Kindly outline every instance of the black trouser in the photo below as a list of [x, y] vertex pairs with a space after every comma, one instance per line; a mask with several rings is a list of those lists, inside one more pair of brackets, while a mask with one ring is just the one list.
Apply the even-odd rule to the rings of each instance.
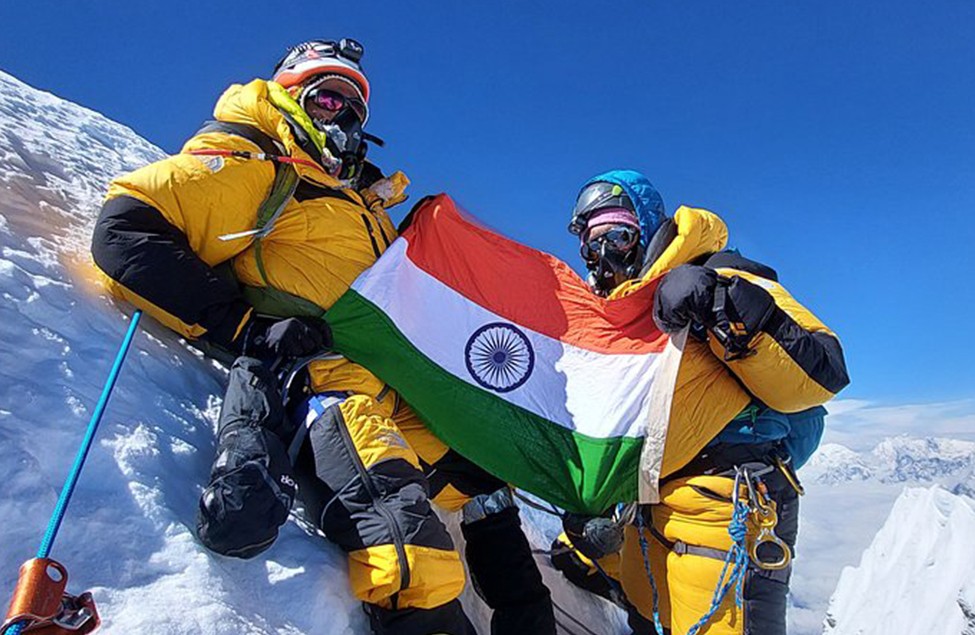
[[555, 635], [556, 631], [554, 613], [549, 590], [544, 585], [529, 544], [522, 530], [517, 507], [511, 507], [471, 523], [462, 524], [462, 531], [466, 541], [466, 557], [476, 591], [494, 611], [491, 624], [491, 635]]
[[[750, 559], [743, 592], [744, 608], [744, 626], [743, 635], [787, 635], [787, 599], [792, 568], [791, 564], [783, 570], [772, 571], [760, 568]], [[794, 552], [798, 530], [798, 494], [781, 474], [777, 472], [762, 478], [769, 489], [769, 495], [777, 503], [778, 523], [775, 532]], [[641, 615], [634, 607], [628, 610], [628, 623], [634, 635], [657, 635], [653, 623]], [[758, 554], [761, 559], [768, 561], [780, 559], [781, 554], [776, 547], [766, 544], [759, 547]], [[664, 629], [665, 635], [670, 635], [670, 629]]]
[[296, 483], [284, 440], [289, 434], [282, 404], [273, 375], [256, 359], [240, 357], [233, 364], [218, 423], [217, 453], [213, 463], [209, 482], [201, 497], [197, 522], [198, 535], [202, 543], [212, 551], [226, 556], [250, 558], [269, 548], [277, 536], [279, 527], [287, 520], [296, 490]]

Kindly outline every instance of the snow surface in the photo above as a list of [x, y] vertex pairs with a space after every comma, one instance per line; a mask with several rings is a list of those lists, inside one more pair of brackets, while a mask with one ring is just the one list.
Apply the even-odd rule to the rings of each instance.
[[[71, 591], [94, 590], [106, 633], [311, 634], [343, 635], [369, 632], [362, 611], [348, 592], [344, 554], [296, 519], [286, 524], [276, 545], [255, 560], [241, 561], [211, 555], [196, 543], [192, 532], [196, 503], [212, 459], [215, 421], [226, 373], [147, 319], [136, 338], [51, 555], [69, 568]], [[20, 563], [34, 555], [125, 329], [129, 307], [115, 305], [98, 291], [87, 258], [88, 239], [106, 184], [111, 177], [162, 157], [164, 153], [128, 129], [96, 113], [27, 86], [0, 71], [0, 353], [0, 511], [5, 519], [0, 552], [0, 594], [13, 589]], [[802, 500], [800, 540], [790, 599], [790, 634], [821, 634], [827, 607], [844, 567], [854, 566], [882, 526], [905, 483], [938, 483], [960, 494], [975, 492], [973, 445], [951, 440], [897, 437], [868, 448], [826, 444], [801, 474], [809, 492]], [[569, 587], [547, 567], [542, 571], [559, 605], [601, 635], [627, 632], [618, 610]], [[523, 508], [526, 531], [536, 548], [546, 548], [559, 529], [551, 517]], [[965, 635], [975, 635], [975, 579], [956, 589], [956, 606], [968, 619]], [[919, 535], [944, 527], [939, 515], [917, 513], [909, 523]], [[846, 619], [839, 607], [856, 605], [847, 582], [835, 594], [830, 619]], [[488, 610], [469, 590], [462, 599], [484, 633]], [[955, 571], [947, 558], [935, 557], [931, 572]], [[882, 575], [869, 579], [877, 596], [889, 593]], [[864, 439], [852, 425], [831, 438]], [[908, 632], [867, 626], [861, 633]], [[445, 518], [460, 544], [456, 518]]]
[[[800, 501], [800, 533], [791, 589], [789, 621], [791, 634], [822, 633], [825, 610], [843, 569], [855, 565], [891, 512], [894, 502], [907, 484], [928, 486], [936, 484], [959, 494], [975, 489], [972, 467], [975, 463], [975, 443], [950, 439], [914, 438], [901, 436], [881, 440], [874, 448], [859, 452], [837, 443], [825, 443], [799, 473], [808, 492]], [[935, 529], [936, 522], [932, 518], [927, 521]], [[863, 634], [887, 632], [866, 630]]]

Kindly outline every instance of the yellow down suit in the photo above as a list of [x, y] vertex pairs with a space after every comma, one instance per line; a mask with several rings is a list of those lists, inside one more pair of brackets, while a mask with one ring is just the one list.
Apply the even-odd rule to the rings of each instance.
[[[758, 449], [766, 446], [709, 445], [743, 412], [768, 412], [789, 420], [788, 413], [823, 412], [819, 408], [848, 383], [842, 351], [836, 336], [779, 284], [774, 270], [725, 249], [729, 233], [721, 218], [706, 210], [681, 207], [653, 240], [644, 274], [615, 288], [609, 298], [623, 297], [655, 278], [685, 264], [703, 265], [736, 282], [729, 289], [729, 300], [747, 314], [749, 297], [734, 295], [746, 287], [763, 289], [773, 300], [772, 311], [759, 332], [750, 335], [750, 355], [731, 356], [715, 336], [703, 330], [687, 339], [678, 373], [663, 461], [660, 504], [640, 510], [643, 544], [648, 550], [652, 573], [659, 590], [659, 613], [662, 624], [674, 635], [683, 635], [708, 612], [725, 554], [733, 545], [727, 529], [731, 521], [733, 480], [726, 472], [735, 465], [769, 463]], [[628, 524], [622, 554], [611, 554], [602, 560], [604, 574], [620, 580], [627, 602], [643, 617], [630, 620], [637, 633], [651, 633], [653, 602], [637, 524]], [[711, 635], [749, 635], [764, 632], [745, 615], [750, 607], [736, 608], [733, 591], [699, 633]], [[570, 579], [607, 597], [610, 590], [590, 559], [576, 552]], [[777, 528], [790, 548], [795, 540], [796, 491], [783, 484], [780, 514], [791, 517]], [[781, 584], [779, 597], [784, 603], [788, 569], [770, 574], [768, 584]], [[786, 483], [778, 469], [764, 477], [771, 485], [776, 478]], [[564, 547], [572, 543], [561, 537], [561, 562], [568, 562]], [[784, 605], [766, 612], [784, 614]], [[755, 614], [768, 608], [754, 604]], [[803, 414], [794, 414], [793, 421], [803, 421]], [[766, 575], [750, 569], [747, 576]], [[734, 456], [721, 456], [734, 449]]]

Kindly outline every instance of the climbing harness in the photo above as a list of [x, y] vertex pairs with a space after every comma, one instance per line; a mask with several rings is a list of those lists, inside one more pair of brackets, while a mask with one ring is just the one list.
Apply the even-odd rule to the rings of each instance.
[[[744, 583], [750, 560], [755, 567], [765, 570], [774, 571], [785, 569], [792, 563], [792, 548], [774, 532], [778, 522], [777, 504], [769, 495], [766, 485], [759, 476], [775, 469], [771, 467], [756, 472], [745, 466], [737, 466], [734, 471], [734, 482], [731, 502], [733, 510], [728, 530], [733, 546], [727, 551], [687, 544], [681, 541], [670, 541], [652, 526], [646, 526], [643, 513], [635, 516], [645, 568], [652, 590], [654, 623], [659, 635], [664, 635], [659, 619], [658, 595], [650, 564], [645, 530], [671, 551], [680, 555], [688, 554], [722, 560], [723, 565], [708, 611], [688, 630], [686, 635], [695, 635], [710, 621], [730, 590], [735, 587], [735, 606], [742, 608]], [[772, 545], [782, 554], [777, 560], [767, 560], [760, 558], [759, 549], [764, 545]], [[755, 530], [748, 532], [750, 524]]]
[[83, 440], [62, 490], [35, 559], [27, 560], [22, 567], [8, 614], [0, 629], [1, 635], [19, 635], [24, 632], [39, 635], [82, 635], [94, 631], [101, 623], [90, 592], [75, 596], [65, 593], [68, 572], [64, 566], [48, 557], [108, 402], [141, 317], [141, 310], [135, 310], [95, 409], [92, 414]]
[[[747, 531], [746, 524], [749, 508], [740, 498], [742, 480], [750, 478], [746, 469], [739, 469], [736, 473], [732, 497], [733, 513], [728, 532], [732, 540], [732, 546], [726, 553], [722, 567], [709, 609], [688, 631], [686, 635], [695, 635], [709, 622], [720, 606], [729, 591], [735, 587], [735, 605], [740, 608], [743, 604], [744, 581], [748, 566], [748, 554], [745, 544]], [[653, 620], [657, 635], [664, 635], [659, 613], [659, 595], [650, 564], [647, 540], [644, 533], [645, 525], [643, 514], [637, 514], [636, 521], [645, 570], [651, 586]]]

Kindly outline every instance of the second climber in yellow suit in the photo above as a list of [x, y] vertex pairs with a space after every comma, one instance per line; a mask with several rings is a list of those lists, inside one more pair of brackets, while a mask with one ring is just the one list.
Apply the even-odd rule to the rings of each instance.
[[[790, 559], [797, 538], [799, 485], [794, 473], [819, 444], [826, 411], [821, 407], [849, 382], [840, 342], [833, 333], [784, 289], [773, 269], [727, 249], [728, 229], [713, 212], [682, 206], [668, 218], [660, 196], [645, 176], [631, 170], [615, 170], [592, 178], [580, 191], [569, 228], [579, 239], [593, 292], [611, 299], [622, 297], [663, 275], [654, 297], [653, 318], [669, 334], [689, 329], [677, 377], [663, 460], [659, 504], [597, 518], [567, 515], [564, 524], [566, 531], [553, 546], [553, 563], [575, 583], [627, 606], [636, 635], [657, 633], [656, 620], [671, 635], [785, 635]], [[741, 569], [742, 595], [740, 607], [733, 587], [713, 611], [711, 605], [736, 527], [748, 528], [741, 540], [749, 554], [747, 567]], [[735, 498], [766, 514], [771, 533], [759, 537], [758, 515], [742, 525], [735, 513]], [[659, 591], [655, 607], [649, 574]]]
[[[405, 199], [406, 176], [398, 172], [386, 178], [365, 157], [369, 83], [361, 68], [362, 47], [352, 39], [311, 41], [292, 48], [274, 69], [273, 80], [231, 86], [216, 104], [213, 120], [187, 142], [181, 153], [113, 180], [93, 236], [92, 254], [110, 289], [184, 336], [236, 355], [219, 423], [217, 457], [200, 503], [198, 526], [201, 542], [221, 554], [249, 558], [272, 544], [297, 492], [310, 519], [348, 554], [352, 590], [365, 604], [374, 633], [467, 635], [474, 632], [457, 599], [466, 584], [463, 566], [449, 534], [430, 506], [431, 500], [450, 510], [463, 508], [467, 558], [478, 590], [493, 609], [492, 633], [555, 633], [550, 596], [541, 581], [508, 488], [437, 441], [398, 396], [365, 368], [327, 352], [330, 336], [324, 313], [398, 236], [386, 209]], [[300, 358], [311, 359], [299, 381], [287, 385], [287, 406], [278, 394], [279, 382]]]

